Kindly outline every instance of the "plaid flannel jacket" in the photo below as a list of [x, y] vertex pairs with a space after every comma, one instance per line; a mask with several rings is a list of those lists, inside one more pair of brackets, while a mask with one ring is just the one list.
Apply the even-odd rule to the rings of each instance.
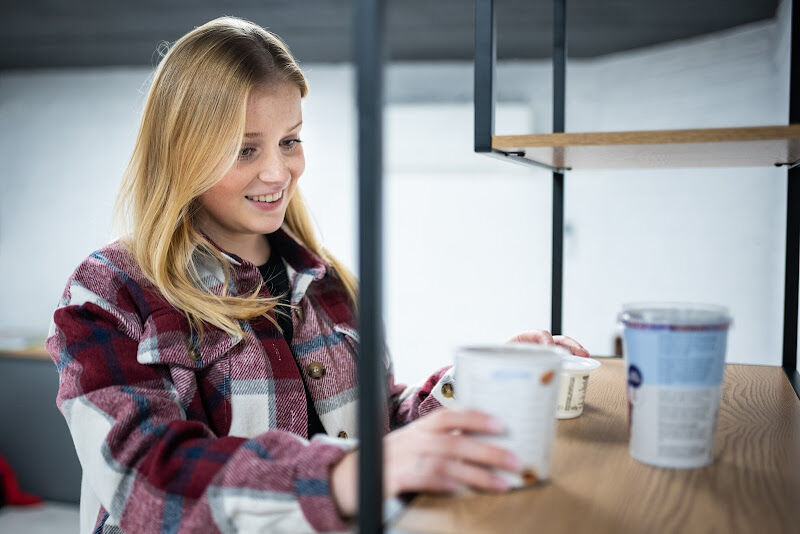
[[[83, 471], [81, 495], [81, 532], [278, 532], [341, 531], [352, 527], [339, 516], [330, 493], [329, 468], [357, 444], [357, 329], [344, 287], [334, 270], [298, 241], [285, 224], [270, 236], [270, 242], [285, 263], [292, 290], [291, 302], [301, 308], [291, 314], [294, 328], [291, 349], [277, 329], [264, 317], [241, 323], [245, 337], [236, 339], [209, 325], [201, 342], [189, 335], [188, 322], [144, 277], [130, 253], [117, 240], [88, 256], [70, 277], [52, 320], [47, 347], [61, 378], [56, 403], [67, 421]], [[386, 355], [388, 407], [383, 431], [390, 431], [452, 400], [442, 396], [441, 385], [452, 382], [451, 370], [444, 368], [414, 387], [395, 384], [388, 349]], [[261, 277], [256, 265], [222, 250], [232, 271], [228, 289], [234, 295], [251, 294]], [[222, 266], [200, 261], [203, 284], [210, 293], [221, 294], [224, 281]], [[307, 437], [307, 411], [304, 381], [327, 434]]]

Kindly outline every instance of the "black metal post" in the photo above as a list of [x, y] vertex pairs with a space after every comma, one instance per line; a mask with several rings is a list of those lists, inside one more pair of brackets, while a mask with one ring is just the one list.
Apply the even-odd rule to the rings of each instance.
[[383, 473], [382, 434], [386, 400], [383, 361], [384, 347], [382, 327], [382, 211], [383, 173], [382, 156], [383, 124], [384, 0], [357, 0], [354, 5], [355, 15], [355, 55], [357, 62], [359, 209], [359, 320], [360, 342], [358, 363], [359, 375], [359, 436], [360, 442], [359, 465], [359, 533], [381, 533], [383, 528], [382, 508], [383, 498], [382, 485]]
[[[784, 308], [783, 351], [782, 365], [796, 393], [800, 399], [800, 375], [797, 370], [797, 349], [798, 301], [798, 278], [800, 274], [800, 167], [795, 166], [787, 171], [787, 213]], [[789, 124], [800, 124], [800, 49], [797, 36], [800, 35], [800, 0], [792, 0], [791, 13], [791, 52], [790, 75], [790, 103]]]
[[492, 153], [492, 136], [494, 132], [494, 111], [496, 99], [495, 93], [496, 53], [496, 42], [493, 0], [475, 0], [475, 25], [474, 48], [475, 55], [474, 76], [474, 142], [475, 152]]
[[474, 75], [474, 147], [475, 153], [481, 153], [494, 157], [519, 164], [547, 169], [553, 171], [560, 171], [567, 170], [527, 158], [524, 150], [512, 151], [492, 148], [492, 138], [494, 134], [494, 114], [496, 99], [495, 87], [496, 65], [496, 39], [493, 0], [475, 0]]
[[[563, 239], [564, 217], [564, 173], [553, 171], [552, 235], [551, 324], [551, 331], [553, 335], [562, 333], [563, 275]], [[566, 0], [554, 0], [553, 29], [554, 33], [553, 50], [553, 133], [563, 133], [565, 126], [566, 39]]]

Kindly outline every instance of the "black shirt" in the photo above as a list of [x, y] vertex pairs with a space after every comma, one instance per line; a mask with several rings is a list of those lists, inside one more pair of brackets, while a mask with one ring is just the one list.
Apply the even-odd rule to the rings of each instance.
[[[286, 293], [280, 300], [281, 304], [274, 309], [277, 321], [283, 331], [285, 339], [291, 350], [292, 345], [293, 329], [291, 314], [291, 310], [288, 306], [290, 302], [290, 292], [288, 276], [284, 265], [280, 257], [273, 248], [267, 263], [258, 267], [265, 284], [273, 297]], [[318, 433], [326, 433], [312, 402], [310, 394], [303, 380], [306, 395], [308, 422], [308, 438]], [[299, 369], [302, 377], [303, 370]]]
[[291, 309], [287, 306], [290, 302], [289, 287], [289, 281], [285, 267], [279, 255], [273, 249], [267, 262], [258, 267], [265, 284], [273, 297], [284, 293], [288, 293], [280, 300], [280, 304], [274, 309], [277, 321], [284, 333], [284, 337], [291, 349], [291, 343], [293, 335], [293, 326], [291, 316]]

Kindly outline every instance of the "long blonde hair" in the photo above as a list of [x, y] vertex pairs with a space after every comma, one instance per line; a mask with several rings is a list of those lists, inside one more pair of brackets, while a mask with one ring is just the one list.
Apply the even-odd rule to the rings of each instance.
[[[183, 36], [167, 50], [156, 69], [147, 95], [141, 123], [132, 155], [126, 168], [117, 201], [117, 214], [127, 229], [123, 242], [133, 255], [147, 278], [156, 286], [171, 305], [183, 311], [191, 329], [202, 333], [204, 322], [220, 328], [235, 338], [244, 335], [240, 321], [266, 316], [277, 325], [267, 313], [278, 304], [278, 298], [258, 298], [260, 287], [251, 295], [233, 296], [229, 294], [230, 269], [227, 260], [196, 227], [199, 204], [198, 197], [219, 181], [235, 162], [244, 133], [247, 101], [251, 90], [258, 86], [287, 81], [296, 84], [304, 98], [308, 92], [308, 82], [285, 44], [274, 34], [249, 21], [234, 17], [220, 17], [200, 26]], [[285, 224], [304, 245], [323, 259], [341, 280], [355, 310], [357, 306], [358, 282], [353, 273], [323, 247], [317, 238], [303, 197], [298, 187], [286, 208]], [[197, 260], [219, 262], [225, 277], [222, 294], [214, 295], [203, 286]]]

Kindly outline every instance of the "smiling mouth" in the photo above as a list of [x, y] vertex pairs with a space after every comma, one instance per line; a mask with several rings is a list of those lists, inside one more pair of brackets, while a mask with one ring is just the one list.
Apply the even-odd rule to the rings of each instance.
[[279, 202], [283, 197], [285, 189], [278, 193], [271, 195], [246, 196], [244, 197], [249, 200], [257, 202], [272, 203]]

